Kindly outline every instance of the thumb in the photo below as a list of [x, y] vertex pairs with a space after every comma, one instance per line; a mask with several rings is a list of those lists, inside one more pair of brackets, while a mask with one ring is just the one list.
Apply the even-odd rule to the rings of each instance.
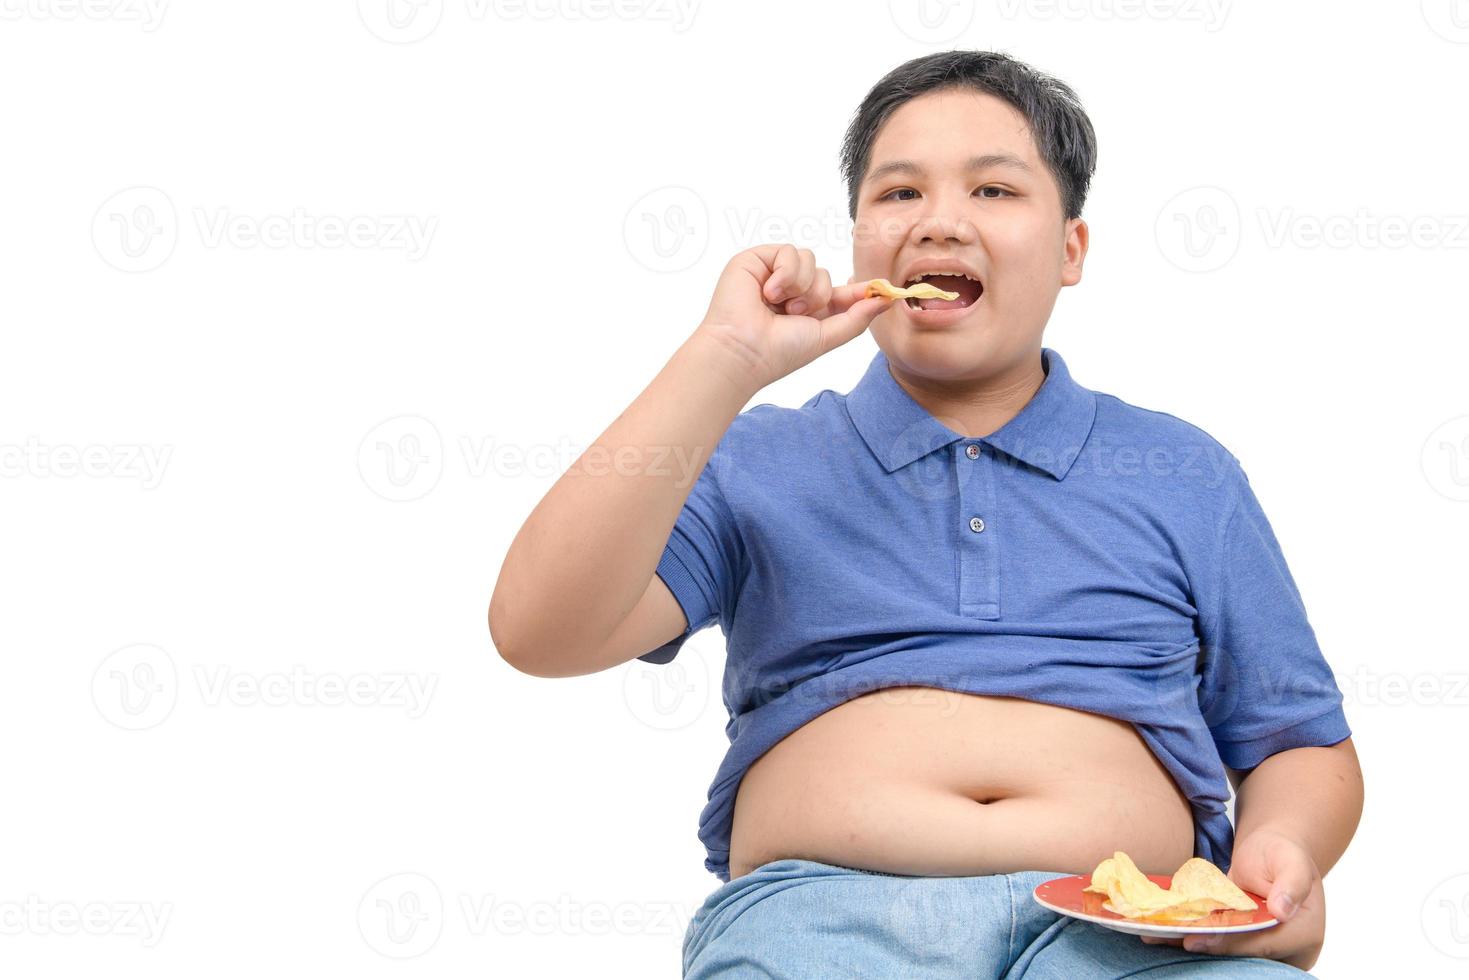
[[1267, 895], [1267, 907], [1270, 913], [1283, 923], [1289, 921], [1297, 912], [1301, 903], [1312, 892], [1315, 875], [1313, 863], [1303, 848], [1293, 843], [1281, 842], [1266, 850], [1264, 875], [1268, 882], [1268, 892], [1262, 889], [1258, 893]]
[[1308, 872], [1293, 872], [1282, 876], [1273, 883], [1267, 901], [1267, 907], [1271, 914], [1282, 922], [1287, 922], [1297, 913], [1301, 901], [1310, 893], [1312, 885]]

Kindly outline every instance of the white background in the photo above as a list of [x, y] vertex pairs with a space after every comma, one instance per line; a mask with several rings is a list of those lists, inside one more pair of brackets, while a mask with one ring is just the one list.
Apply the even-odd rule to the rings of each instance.
[[[504, 551], [531, 508], [693, 331], [724, 261], [762, 240], [810, 246], [840, 283], [852, 272], [837, 154], [845, 123], [870, 85], [904, 59], [950, 47], [1003, 49], [1073, 84], [1100, 134], [1085, 282], [1064, 292], [1046, 334], [1082, 384], [1197, 423], [1240, 456], [1275, 527], [1345, 699], [1367, 783], [1367, 811], [1352, 848], [1331, 873], [1323, 977], [1459, 975], [1469, 964], [1469, 855], [1463, 842], [1466, 681], [1462, 561], [1469, 542], [1469, 402], [1462, 281], [1469, 252], [1462, 95], [1469, 80], [1469, 4], [985, 0], [914, 3], [794, 4], [632, 0], [615, 10], [560, 0], [513, 6], [434, 0], [393, 27], [381, 3], [2, 0], [0, 26], [4, 381], [0, 381], [0, 595], [7, 629], [0, 713], [10, 791], [0, 813], [0, 971], [11, 976], [675, 977], [686, 919], [719, 882], [704, 869], [696, 822], [724, 746], [720, 631], [704, 630], [670, 669], [640, 664], [562, 681], [519, 675], [494, 654], [484, 615]], [[821, 389], [850, 390], [876, 350], [867, 334], [759, 394], [755, 401], [797, 406]]]

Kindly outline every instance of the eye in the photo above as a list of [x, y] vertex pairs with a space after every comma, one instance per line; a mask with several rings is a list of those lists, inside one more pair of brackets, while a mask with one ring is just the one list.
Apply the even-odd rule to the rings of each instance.
[[[1005, 188], [994, 185], [985, 185], [979, 188], [980, 195], [989, 199], [997, 199], [1001, 196], [1015, 197], [1014, 193]], [[917, 192], [910, 188], [899, 188], [885, 194], [878, 198], [879, 202], [891, 199], [897, 200], [896, 195], [904, 193], [916, 194]], [[986, 194], [987, 190], [997, 192], [995, 195]], [[910, 200], [913, 198], [905, 198], [904, 200]]]

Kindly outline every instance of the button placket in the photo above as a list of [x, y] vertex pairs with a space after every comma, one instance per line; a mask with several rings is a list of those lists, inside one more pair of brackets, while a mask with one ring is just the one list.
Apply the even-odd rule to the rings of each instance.
[[957, 450], [955, 458], [959, 467], [958, 530], [959, 572], [959, 614], [982, 619], [996, 619], [1000, 617], [999, 542], [993, 523], [995, 512], [995, 476], [992, 457], [981, 452], [979, 444], [971, 443]]

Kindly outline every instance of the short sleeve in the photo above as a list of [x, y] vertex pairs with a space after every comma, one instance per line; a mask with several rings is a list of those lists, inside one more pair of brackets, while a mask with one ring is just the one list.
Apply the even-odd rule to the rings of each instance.
[[700, 473], [672, 529], [656, 571], [677, 600], [687, 619], [686, 630], [678, 637], [636, 659], [660, 665], [672, 661], [689, 637], [719, 620], [722, 614], [732, 615], [744, 564], [744, 552], [736, 521], [718, 480], [718, 471], [730, 465], [728, 438], [722, 440]]
[[1275, 753], [1298, 747], [1332, 745], [1350, 736], [1336, 679], [1321, 651], [1297, 587], [1272, 528], [1244, 472], [1234, 460], [1233, 501], [1223, 518], [1212, 592], [1199, 604], [1201, 647], [1204, 665], [1200, 682], [1200, 706], [1225, 766], [1247, 771]]

